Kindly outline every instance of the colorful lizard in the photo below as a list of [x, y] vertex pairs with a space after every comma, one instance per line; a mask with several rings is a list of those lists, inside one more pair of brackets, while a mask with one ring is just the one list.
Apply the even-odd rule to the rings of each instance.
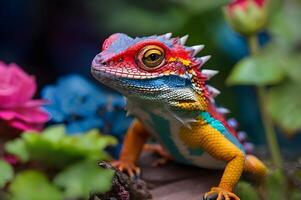
[[224, 173], [218, 186], [213, 188], [203, 196], [205, 200], [214, 199], [220, 200], [239, 199], [232, 191], [243, 171], [251, 173], [259, 179], [263, 179], [267, 173], [267, 169], [263, 163], [254, 156], [246, 154], [244, 147], [239, 141], [235, 129], [229, 125], [223, 113], [224, 109], [220, 109], [215, 106], [214, 97], [220, 92], [214, 88], [206, 84], [207, 80], [218, 72], [199, 68], [211, 57], [194, 57], [205, 47], [201, 45], [189, 47], [184, 46], [188, 36], [172, 38], [170, 33], [158, 36], [153, 36], [138, 38], [132, 38], [124, 34], [116, 33], [107, 38], [102, 47], [102, 51], [93, 59], [91, 70], [94, 77], [99, 81], [123, 94], [126, 98], [128, 112], [136, 118], [127, 132], [119, 160], [113, 163], [116, 167], [130, 175], [141, 172], [135, 164], [148, 138], [152, 135], [156, 137], [175, 161], [206, 168], [224, 168]]

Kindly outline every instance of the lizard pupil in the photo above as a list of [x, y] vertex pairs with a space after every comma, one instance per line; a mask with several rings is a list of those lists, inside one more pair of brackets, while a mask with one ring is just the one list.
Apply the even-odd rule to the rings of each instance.
[[152, 62], [153, 61], [154, 61], [158, 59], [159, 57], [159, 55], [154, 53], [153, 53], [149, 56]]

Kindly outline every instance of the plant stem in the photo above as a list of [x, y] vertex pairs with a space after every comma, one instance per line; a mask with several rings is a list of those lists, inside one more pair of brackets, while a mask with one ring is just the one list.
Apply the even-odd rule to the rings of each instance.
[[[258, 101], [260, 108], [261, 116], [264, 128], [267, 141], [272, 158], [274, 164], [277, 168], [282, 169], [282, 159], [280, 150], [275, 131], [272, 120], [269, 115], [267, 111], [267, 107], [265, 99], [266, 89], [264, 86], [257, 86], [257, 91]], [[248, 38], [251, 55], [255, 55], [259, 52], [259, 47], [257, 37], [256, 35], [253, 35]]]

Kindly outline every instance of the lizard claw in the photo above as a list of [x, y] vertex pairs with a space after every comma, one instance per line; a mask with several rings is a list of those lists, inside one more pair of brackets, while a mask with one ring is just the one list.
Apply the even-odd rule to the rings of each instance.
[[229, 191], [219, 187], [213, 187], [210, 192], [208, 192], [204, 195], [203, 200], [240, 200], [240, 198], [236, 195], [234, 193], [230, 192]]
[[125, 173], [129, 175], [131, 178], [140, 177], [141, 171], [139, 167], [138, 167], [133, 163], [129, 161], [126, 161], [119, 160], [115, 161], [112, 161], [111, 164], [112, 166]]

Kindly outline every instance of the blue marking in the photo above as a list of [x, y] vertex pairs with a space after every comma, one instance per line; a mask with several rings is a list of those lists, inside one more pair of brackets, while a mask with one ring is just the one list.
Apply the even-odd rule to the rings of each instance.
[[118, 54], [126, 50], [130, 47], [136, 44], [145, 40], [153, 39], [156, 40], [156, 39], [161, 42], [165, 44], [166, 46], [170, 47], [172, 46], [172, 42], [169, 40], [168, 40], [162, 36], [152, 36], [142, 37], [140, 38], [138, 37], [134, 39], [125, 34], [121, 33], [119, 33], [118, 35], [119, 37], [104, 51], [112, 52], [110, 53]]
[[243, 145], [230, 133], [229, 132], [220, 121], [214, 118], [207, 112], [202, 112], [201, 115], [202, 119], [203, 119], [214, 128], [218, 131], [222, 133], [226, 138], [236, 146], [243, 152], [245, 153], [245, 151]]
[[135, 43], [134, 39], [130, 37], [125, 34], [121, 33], [119, 33], [118, 36], [118, 38], [105, 50], [109, 52], [115, 52], [113, 53], [117, 54], [125, 50], [134, 44], [136, 44]]
[[184, 78], [174, 75], [168, 75], [170, 76], [166, 76], [150, 79], [138, 79], [140, 80], [134, 79], [128, 79], [126, 78], [121, 80], [124, 84], [137, 86], [153, 88], [159, 88], [163, 87], [170, 88], [178, 88], [189, 87], [191, 84], [192, 83], [188, 80]]
[[189, 151], [190, 155], [195, 156], [200, 156], [205, 152], [200, 148], [191, 148], [190, 146]]
[[151, 117], [153, 124], [150, 125], [155, 129], [156, 134], [157, 133], [160, 140], [163, 144], [164, 146], [169, 152], [175, 160], [181, 163], [186, 164], [193, 164], [183, 156], [180, 152], [178, 148], [171, 137], [172, 137], [171, 134], [170, 125], [168, 121], [154, 114], [150, 113], [149, 113]]

